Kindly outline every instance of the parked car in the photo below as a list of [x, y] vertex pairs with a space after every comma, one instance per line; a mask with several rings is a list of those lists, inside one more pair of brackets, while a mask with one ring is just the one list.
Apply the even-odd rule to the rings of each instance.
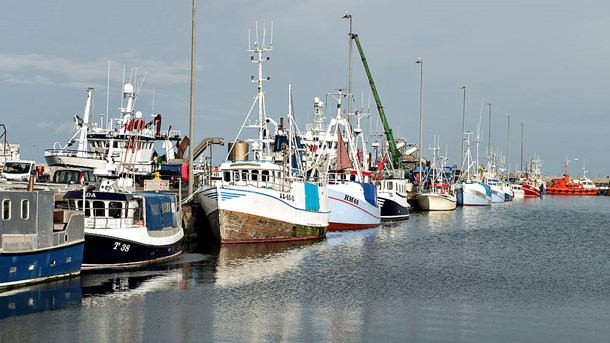
[[5, 162], [2, 171], [2, 177], [8, 180], [13, 181], [29, 181], [31, 175], [33, 175], [36, 181], [36, 175], [34, 172], [36, 169], [36, 165], [34, 161], [24, 160], [10, 160]]
[[164, 180], [168, 180], [170, 187], [177, 188], [180, 186], [181, 178], [181, 174], [179, 171], [167, 170], [157, 170], [159, 171], [152, 172], [140, 178], [139, 181], [140, 186], [144, 186], [144, 180], [151, 180], [155, 178], [158, 173], [160, 179]]
[[93, 172], [92, 170], [72, 168], [67, 168], [55, 171], [52, 180], [53, 183], [64, 184], [80, 184], [99, 185], [100, 182], [97, 176]]

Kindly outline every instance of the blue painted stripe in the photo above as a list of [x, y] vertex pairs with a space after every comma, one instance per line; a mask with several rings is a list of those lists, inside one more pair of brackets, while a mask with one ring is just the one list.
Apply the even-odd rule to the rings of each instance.
[[[289, 203], [283, 200], [268, 194], [250, 190], [246, 190], [236, 189], [231, 188], [230, 190], [232, 191], [239, 192], [256, 194], [264, 196], [269, 197], [290, 207], [297, 210], [302, 211], [308, 212], [325, 213], [330, 213], [330, 211], [309, 211], [305, 209], [296, 207]], [[221, 193], [222, 195], [222, 190]], [[242, 194], [245, 195], [247, 194]]]

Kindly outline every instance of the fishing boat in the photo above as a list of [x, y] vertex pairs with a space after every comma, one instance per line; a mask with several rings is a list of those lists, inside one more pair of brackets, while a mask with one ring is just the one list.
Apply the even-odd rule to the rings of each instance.
[[[433, 157], [431, 166], [428, 169], [428, 174], [423, 178], [421, 183], [426, 186], [420, 188], [414, 198], [415, 203], [420, 210], [429, 211], [448, 211], [455, 210], [457, 205], [457, 197], [451, 193], [451, 184], [453, 180], [449, 179], [445, 173], [445, 168], [446, 156], [438, 156], [439, 147], [435, 144], [433, 148]], [[441, 160], [439, 165], [437, 160]]]
[[197, 201], [201, 204], [213, 234], [222, 243], [240, 243], [271, 242], [316, 239], [324, 238], [329, 224], [330, 209], [328, 203], [329, 191], [324, 174], [320, 180], [312, 180], [307, 177], [300, 166], [302, 152], [295, 131], [289, 104], [288, 127], [284, 125], [282, 120], [278, 123], [265, 113], [262, 70], [265, 60], [262, 54], [273, 50], [263, 43], [261, 47], [256, 41], [254, 47], [249, 50], [253, 61], [258, 64], [257, 94], [252, 109], [258, 101], [258, 119], [254, 125], [242, 126], [241, 132], [243, 128], [255, 128], [258, 134], [256, 138], [245, 140], [237, 140], [229, 145], [229, 153], [226, 160], [219, 165], [218, 170], [222, 178], [199, 188], [195, 194]]
[[[328, 231], [363, 229], [379, 226], [381, 222], [381, 211], [377, 197], [377, 188], [372, 182], [373, 173], [369, 171], [364, 171], [359, 161], [358, 154], [351, 125], [343, 115], [342, 100], [349, 95], [340, 92], [328, 94], [337, 100], [337, 114], [329, 123], [326, 130], [310, 130], [305, 134], [304, 143], [309, 151], [315, 152], [313, 163], [306, 163], [307, 174], [317, 179], [324, 179], [324, 175], [327, 175], [328, 187], [328, 200], [330, 212]], [[314, 106], [318, 106], [313, 113], [320, 113], [323, 105], [319, 98], [314, 98]]]
[[525, 193], [523, 187], [521, 183], [510, 183], [510, 187], [513, 193], [513, 199], [522, 199], [525, 197]]
[[408, 219], [411, 206], [408, 202], [408, 195], [413, 186], [410, 181], [411, 180], [405, 178], [400, 171], [392, 171], [390, 172], [385, 172], [375, 183], [377, 186], [377, 196], [378, 202], [381, 212], [380, 211], [381, 221], [400, 220]]
[[44, 155], [46, 163], [50, 166], [57, 166], [81, 168], [104, 171], [108, 174], [116, 174], [127, 173], [138, 176], [147, 174], [153, 171], [154, 165], [155, 143], [162, 142], [162, 150], [168, 160], [174, 158], [174, 144], [180, 140], [180, 132], [175, 130], [161, 130], [161, 114], [152, 115], [151, 120], [147, 120], [140, 111], [135, 111], [134, 106], [139, 92], [130, 82], [123, 85], [123, 98], [126, 102], [125, 106], [120, 108], [120, 118], [109, 119], [106, 124], [102, 119], [99, 124], [93, 120], [91, 112], [94, 87], [87, 88], [87, 93], [85, 107], [82, 118], [78, 116], [74, 116], [75, 132], [64, 145], [56, 141], [53, 148], [45, 150]]
[[[2, 206], [0, 225], [0, 288], [7, 288], [59, 278], [80, 274], [84, 245], [84, 216], [82, 211], [55, 208], [54, 192], [46, 190], [22, 189], [4, 187], [0, 192], [0, 199]], [[84, 192], [78, 191], [81, 197]]]
[[[467, 145], [461, 170], [463, 170], [453, 187], [453, 190], [456, 195], [458, 205], [463, 206], [490, 206], [492, 203], [492, 194], [490, 186], [482, 182], [480, 176], [472, 170], [477, 163], [472, 160], [470, 149], [470, 142], [469, 135], [472, 133], [468, 132], [465, 134], [469, 137], [466, 139]], [[481, 174], [483, 171], [482, 166], [480, 172]]]
[[182, 240], [184, 236], [181, 217], [181, 210], [177, 201], [177, 194], [173, 193], [145, 192], [128, 192], [115, 187], [117, 181], [103, 180], [100, 190], [88, 191], [84, 194], [80, 191], [67, 191], [64, 195], [65, 209], [85, 211], [85, 228], [84, 233], [85, 243], [82, 269], [122, 268], [139, 266], [166, 260], [179, 256], [182, 251]]

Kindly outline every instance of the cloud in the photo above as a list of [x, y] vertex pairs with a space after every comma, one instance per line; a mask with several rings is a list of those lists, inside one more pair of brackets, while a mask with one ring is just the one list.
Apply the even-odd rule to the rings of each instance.
[[[99, 83], [105, 85], [108, 77], [108, 62], [111, 66], [110, 83], [122, 82], [124, 69], [126, 79], [133, 78], [141, 81], [146, 77], [152, 82], [167, 85], [187, 83], [190, 77], [190, 62], [166, 62], [162, 60], [153, 58], [139, 58], [133, 53], [124, 53], [110, 60], [100, 59], [89, 61], [53, 56], [48, 56], [37, 54], [12, 54], [0, 53], [0, 77], [5, 82], [15, 84], [44, 85], [59, 84], [70, 87], [81, 87], [85, 84]], [[125, 63], [120, 61], [129, 61], [129, 65]]]

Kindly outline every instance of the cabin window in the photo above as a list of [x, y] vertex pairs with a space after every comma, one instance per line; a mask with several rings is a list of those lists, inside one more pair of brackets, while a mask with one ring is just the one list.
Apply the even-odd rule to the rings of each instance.
[[241, 173], [241, 181], [243, 181], [247, 182], [248, 180], [248, 171], [246, 170], [242, 170]]
[[110, 202], [109, 203], [109, 217], [116, 218], [121, 218], [122, 214], [121, 215], [122, 206], [122, 202], [112, 201]]
[[161, 207], [163, 212], [166, 213], [170, 213], [172, 209], [171, 208], [171, 203], [169, 202], [163, 202]]
[[3, 210], [2, 219], [6, 220], [10, 220], [11, 205], [11, 201], [7, 199], [4, 199], [2, 204]]
[[393, 184], [392, 182], [388, 182], [387, 184], [387, 188], [388, 190], [392, 190], [393, 188]]
[[105, 203], [102, 201], [93, 201], [93, 204], [94, 216], [105, 216]]
[[223, 172], [223, 180], [226, 182], [230, 182], [231, 178], [231, 173], [229, 172]]
[[259, 171], [257, 170], [252, 170], [252, 176], [251, 174], [252, 180], [253, 181], [258, 181], [259, 179]]
[[[75, 209], [79, 210], [83, 210], [83, 201], [81, 200], [79, 200], [75, 202]], [[88, 217], [91, 215], [90, 210], [90, 205], [87, 201], [85, 204], [86, 208], [84, 210], [85, 216]]]
[[29, 200], [25, 199], [21, 201], [21, 217], [24, 221], [25, 220], [29, 219]]
[[261, 181], [266, 182], [270, 181], [269, 180], [269, 171], [267, 170], [263, 170], [262, 173], [261, 177]]

